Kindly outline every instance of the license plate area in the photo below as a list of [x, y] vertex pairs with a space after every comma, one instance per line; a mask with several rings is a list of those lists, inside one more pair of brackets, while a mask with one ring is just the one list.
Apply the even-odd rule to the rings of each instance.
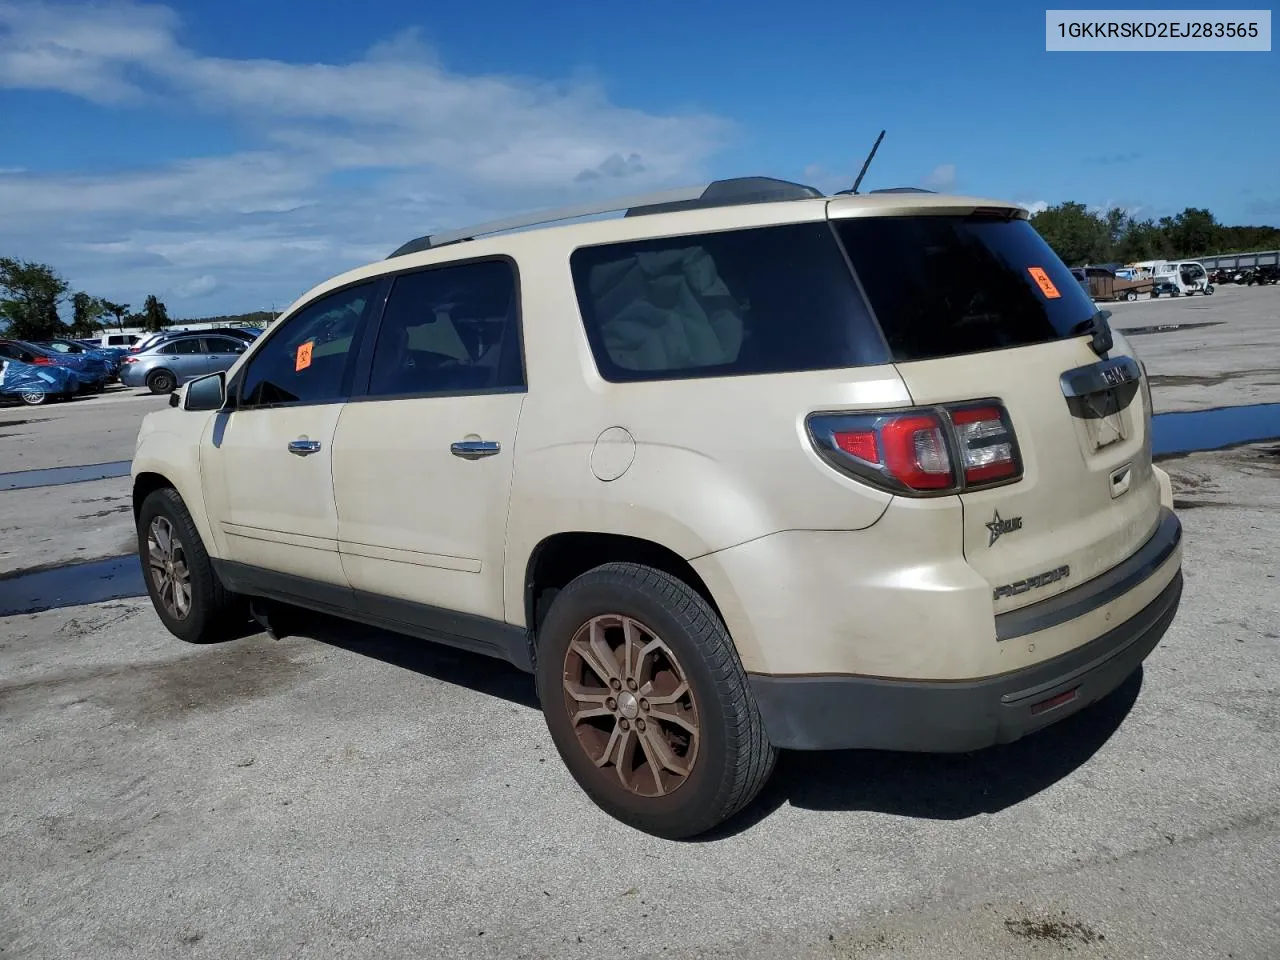
[[1077, 422], [1085, 454], [1092, 454], [1129, 439], [1134, 429], [1130, 408], [1140, 388], [1140, 369], [1132, 358], [1120, 357], [1064, 372], [1061, 377], [1061, 386], [1071, 414]]
[[1074, 399], [1079, 410], [1073, 410], [1073, 415], [1083, 420], [1090, 443], [1090, 450], [1095, 451], [1128, 439], [1129, 429], [1125, 412], [1127, 405], [1118, 388], [1110, 388], [1103, 391], [1088, 394]]

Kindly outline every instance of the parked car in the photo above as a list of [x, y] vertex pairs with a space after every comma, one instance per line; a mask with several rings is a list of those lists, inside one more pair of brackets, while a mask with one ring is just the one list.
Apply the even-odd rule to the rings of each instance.
[[57, 353], [81, 355], [98, 359], [106, 365], [108, 382], [117, 378], [118, 368], [125, 351], [116, 351], [89, 346], [77, 340], [61, 338], [55, 338], [50, 340], [40, 341], [37, 345]]
[[90, 356], [61, 353], [31, 342], [0, 338], [0, 357], [25, 363], [44, 366], [63, 366], [75, 371], [81, 392], [99, 392], [104, 389], [109, 373], [109, 365], [102, 359]]
[[162, 331], [148, 335], [130, 348], [130, 352], [136, 353], [142, 352], [168, 340], [182, 336], [195, 334], [229, 336], [248, 342], [256, 338], [261, 332], [255, 328], [239, 327], [224, 327], [207, 329], [189, 330], [183, 330], [179, 329]]
[[107, 349], [122, 349], [127, 351], [129, 347], [141, 339], [142, 334], [130, 331], [106, 331], [97, 337], [83, 342], [87, 342], [99, 347]]
[[140, 352], [124, 358], [120, 373], [121, 383], [131, 387], [147, 387], [155, 394], [168, 393], [191, 379], [227, 369], [244, 353], [248, 343], [242, 339], [202, 333], [198, 335], [186, 335], [163, 341]]
[[80, 384], [75, 372], [66, 367], [54, 365], [38, 365], [10, 359], [6, 355], [0, 354], [0, 396], [18, 399], [29, 405], [35, 406], [44, 404], [52, 400], [69, 399], [79, 392]]
[[626, 206], [627, 216], [546, 228], [566, 211], [412, 240], [387, 259], [340, 275], [309, 291], [227, 371], [193, 381], [143, 420], [131, 469], [139, 551], [155, 612], [175, 636], [198, 643], [235, 635], [251, 613], [277, 632], [282, 604], [297, 604], [504, 659], [534, 674], [550, 737], [577, 782], [603, 810], [661, 837], [687, 837], [710, 829], [749, 802], [771, 775], [778, 748], [967, 751], [1021, 738], [1104, 697], [1139, 667], [1170, 625], [1181, 598], [1181, 533], [1168, 476], [1151, 462], [1151, 397], [1142, 364], [1014, 203], [921, 193], [825, 196], [806, 186], [746, 177]]

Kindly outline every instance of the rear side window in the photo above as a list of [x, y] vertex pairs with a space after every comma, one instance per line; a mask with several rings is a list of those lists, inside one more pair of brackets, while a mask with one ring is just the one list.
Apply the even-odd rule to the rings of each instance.
[[524, 386], [516, 280], [512, 265], [501, 259], [440, 267], [397, 276], [390, 293], [377, 336], [368, 394], [383, 397], [425, 394], [467, 394], [519, 389]]
[[246, 408], [302, 403], [321, 403], [342, 399], [348, 388], [346, 378], [376, 285], [371, 282], [347, 288], [316, 300], [286, 320], [249, 362], [241, 385], [239, 407]]
[[599, 371], [606, 380], [621, 382], [818, 370], [883, 362], [888, 358], [828, 224], [821, 221], [579, 248], [571, 255], [571, 268], [585, 328]]
[[1075, 336], [1077, 326], [1097, 312], [1092, 301], [1069, 270], [1027, 221], [941, 215], [912, 217], [856, 218], [836, 221], [836, 228], [868, 297], [895, 361], [909, 361], [1011, 348]]
[[168, 355], [177, 354], [184, 355], [197, 354], [201, 352], [200, 345], [200, 340], [197, 338], [188, 338], [190, 339], [176, 340], [163, 346], [156, 352]]

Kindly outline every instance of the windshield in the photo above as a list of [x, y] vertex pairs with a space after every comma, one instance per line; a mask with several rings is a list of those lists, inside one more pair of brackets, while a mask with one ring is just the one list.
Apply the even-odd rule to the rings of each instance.
[[1077, 336], [1082, 323], [1097, 312], [1092, 300], [1069, 270], [1026, 220], [975, 216], [933, 215], [907, 217], [855, 218], [833, 221], [896, 361], [919, 360], [1029, 345]]

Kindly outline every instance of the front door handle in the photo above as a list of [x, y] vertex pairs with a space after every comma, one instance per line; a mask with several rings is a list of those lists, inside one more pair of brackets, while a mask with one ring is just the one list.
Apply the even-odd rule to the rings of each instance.
[[287, 448], [290, 453], [300, 456], [306, 456], [319, 451], [321, 447], [320, 441], [305, 439], [298, 439], [289, 442]]
[[495, 455], [500, 452], [500, 444], [495, 441], [473, 440], [455, 442], [451, 444], [451, 453], [455, 456], [470, 460], [474, 460]]

